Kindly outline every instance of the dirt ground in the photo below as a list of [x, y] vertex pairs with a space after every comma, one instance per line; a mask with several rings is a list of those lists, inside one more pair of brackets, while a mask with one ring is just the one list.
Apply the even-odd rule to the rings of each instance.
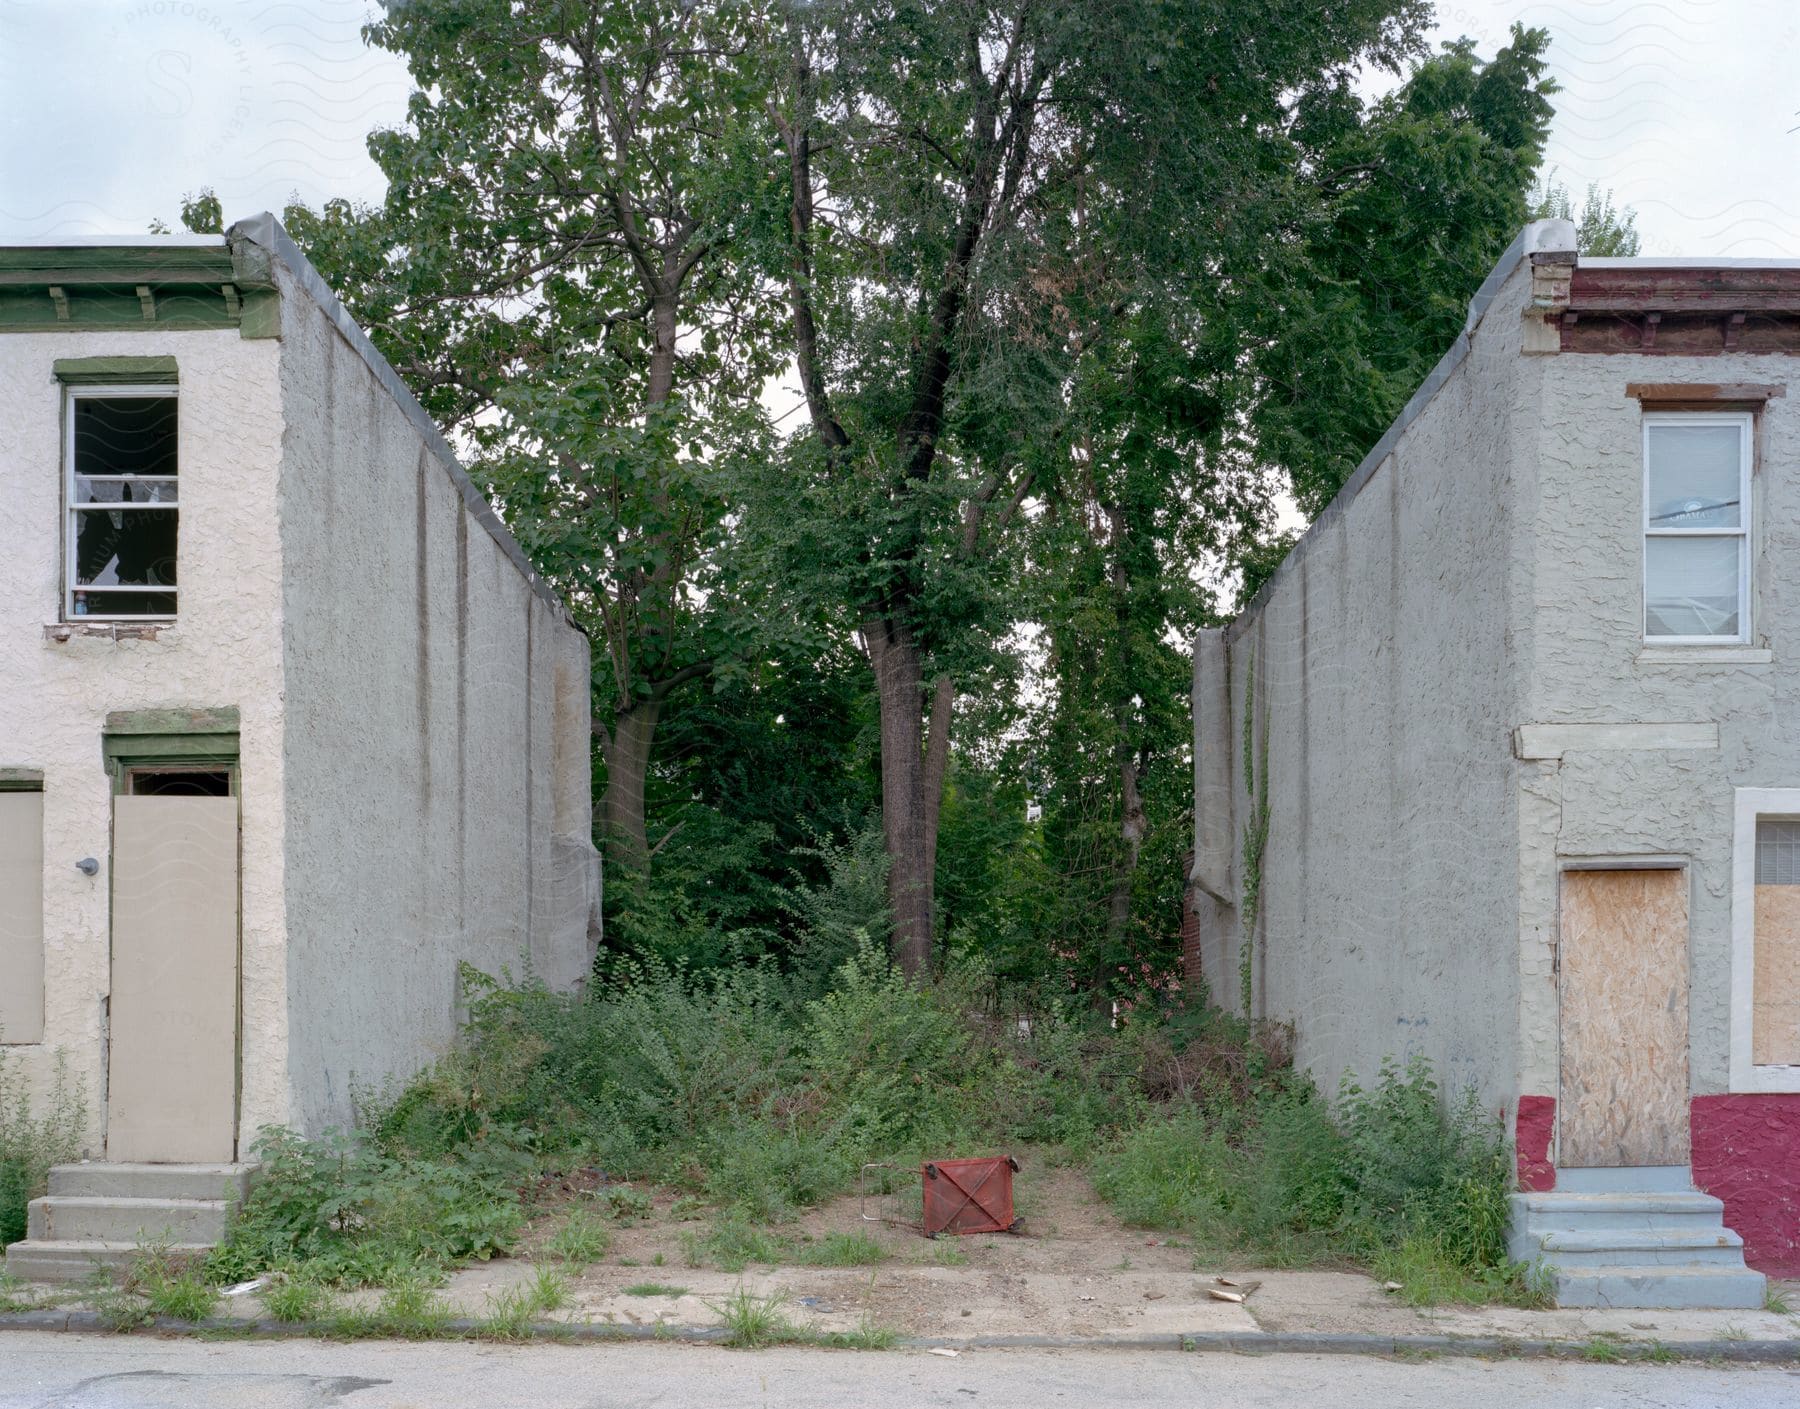
[[[848, 1268], [752, 1264], [740, 1273], [691, 1263], [687, 1242], [705, 1236], [714, 1211], [678, 1206], [672, 1192], [642, 1186], [655, 1205], [648, 1217], [609, 1222], [612, 1243], [603, 1258], [578, 1271], [568, 1266], [569, 1304], [548, 1318], [604, 1324], [699, 1327], [721, 1324], [725, 1300], [740, 1291], [778, 1299], [782, 1316], [797, 1326], [828, 1333], [874, 1326], [906, 1336], [964, 1337], [1038, 1335], [1114, 1338], [1204, 1332], [1245, 1334], [1288, 1331], [1406, 1336], [1424, 1334], [1646, 1338], [1673, 1333], [1661, 1324], [1666, 1314], [1635, 1311], [1523, 1311], [1502, 1307], [1416, 1309], [1405, 1306], [1369, 1277], [1353, 1270], [1262, 1270], [1200, 1264], [1182, 1240], [1125, 1227], [1103, 1204], [1083, 1173], [1024, 1150], [1015, 1183], [1016, 1233], [925, 1240], [917, 1227], [918, 1181], [896, 1200], [839, 1198], [769, 1232], [803, 1248], [834, 1233], [865, 1232], [888, 1254], [876, 1265]], [[539, 1192], [534, 1221], [516, 1256], [469, 1267], [453, 1275], [444, 1295], [459, 1315], [482, 1316], [495, 1295], [529, 1280], [539, 1266], [561, 1266], [545, 1247], [574, 1208], [604, 1218], [598, 1172], [549, 1185]], [[1800, 1316], [1762, 1312], [1682, 1312], [1683, 1333], [1790, 1338], [1800, 1331]], [[1221, 1275], [1256, 1286], [1241, 1305], [1212, 1298], [1208, 1290]], [[255, 1316], [254, 1297], [245, 1297], [233, 1312]]]
[[[1024, 1151], [1013, 1191], [1019, 1222], [1014, 1233], [925, 1239], [918, 1229], [919, 1195], [916, 1177], [897, 1196], [841, 1197], [768, 1231], [802, 1247], [836, 1233], [864, 1232], [888, 1253], [877, 1265], [851, 1268], [752, 1265], [741, 1273], [692, 1265], [682, 1236], [703, 1237], [711, 1210], [698, 1211], [693, 1222], [672, 1218], [674, 1198], [654, 1190], [655, 1212], [646, 1219], [612, 1223], [613, 1242], [604, 1258], [570, 1277], [572, 1304], [564, 1314], [580, 1319], [699, 1325], [718, 1322], [717, 1303], [741, 1286], [754, 1294], [780, 1296], [790, 1320], [822, 1330], [848, 1330], [868, 1322], [907, 1335], [1077, 1334], [1256, 1329], [1245, 1307], [1209, 1298], [1206, 1288], [1214, 1271], [1196, 1271], [1193, 1252], [1178, 1240], [1126, 1228], [1103, 1205], [1083, 1174]], [[577, 1180], [552, 1192], [518, 1257], [466, 1270], [452, 1279], [452, 1300], [474, 1302], [524, 1276], [570, 1208], [596, 1205]], [[651, 1283], [684, 1289], [680, 1296], [630, 1295], [625, 1288]]]

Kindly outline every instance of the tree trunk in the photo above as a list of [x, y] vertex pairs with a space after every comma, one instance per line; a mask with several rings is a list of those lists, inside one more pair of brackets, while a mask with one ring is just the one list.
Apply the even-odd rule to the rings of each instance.
[[903, 625], [874, 616], [863, 624], [864, 636], [876, 680], [880, 712], [880, 752], [884, 833], [890, 864], [888, 891], [893, 923], [893, 949], [896, 960], [909, 976], [922, 977], [930, 971], [934, 928], [934, 855], [928, 850], [926, 772], [923, 744], [924, 723], [923, 666], [917, 645]]
[[607, 768], [607, 781], [600, 805], [602, 844], [608, 867], [630, 872], [642, 872], [648, 863], [645, 793], [648, 764], [662, 704], [661, 696], [638, 700], [617, 715], [609, 735], [601, 741]]
[[1118, 664], [1116, 686], [1120, 696], [1113, 701], [1116, 758], [1120, 781], [1122, 855], [1109, 900], [1107, 934], [1109, 951], [1117, 956], [1130, 921], [1133, 883], [1148, 822], [1138, 788], [1138, 756], [1130, 741], [1132, 710], [1128, 687], [1130, 650], [1129, 582], [1125, 564], [1125, 515], [1117, 504], [1106, 507], [1109, 528], [1110, 586], [1115, 622], [1113, 645]]
[[1107, 927], [1110, 951], [1115, 954], [1123, 942], [1130, 919], [1133, 884], [1147, 827], [1147, 820], [1138, 789], [1138, 770], [1135, 752], [1122, 740], [1118, 750], [1122, 793], [1122, 821], [1121, 834], [1124, 850], [1109, 900]]
[[924, 764], [925, 856], [935, 875], [939, 823], [947, 770], [954, 702], [954, 684], [949, 674], [941, 674], [934, 680], [930, 715], [927, 722]]

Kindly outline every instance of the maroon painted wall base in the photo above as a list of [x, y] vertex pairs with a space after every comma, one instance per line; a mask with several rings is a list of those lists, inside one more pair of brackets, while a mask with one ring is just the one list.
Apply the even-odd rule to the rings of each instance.
[[1724, 1201], [1724, 1223], [1743, 1237], [1746, 1262], [1755, 1269], [1774, 1276], [1800, 1276], [1800, 1094], [1755, 1093], [1696, 1097], [1691, 1104], [1692, 1162], [1695, 1186]]
[[1532, 1192], [1550, 1191], [1555, 1188], [1556, 1174], [1550, 1151], [1554, 1134], [1556, 1101], [1553, 1097], [1526, 1095], [1519, 1098], [1516, 1115], [1515, 1140], [1518, 1185], [1521, 1190]]

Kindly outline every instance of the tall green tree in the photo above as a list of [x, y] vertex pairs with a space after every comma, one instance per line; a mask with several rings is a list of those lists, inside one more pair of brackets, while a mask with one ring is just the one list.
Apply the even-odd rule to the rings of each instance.
[[1485, 62], [1466, 38], [1447, 44], [1394, 91], [1370, 104], [1347, 82], [1318, 87], [1295, 102], [1291, 124], [1300, 192], [1286, 239], [1272, 247], [1260, 272], [1244, 281], [1236, 315], [1246, 329], [1258, 387], [1251, 415], [1258, 456], [1288, 474], [1299, 506], [1309, 518], [1325, 506], [1462, 329], [1470, 296], [1530, 215], [1528, 201], [1547, 137], [1555, 85], [1545, 72], [1546, 31], [1514, 26], [1509, 43]]
[[1575, 210], [1569, 188], [1551, 176], [1533, 194], [1530, 214], [1533, 219], [1559, 218], [1576, 223], [1579, 253], [1600, 257], [1634, 257], [1640, 252], [1640, 238], [1636, 226], [1636, 211], [1630, 207], [1618, 208], [1611, 190], [1604, 190], [1596, 183], [1589, 184], [1579, 213]]
[[[1067, 384], [1073, 359], [1104, 338], [1175, 268], [1191, 279], [1214, 277], [1233, 251], [1268, 234], [1292, 157], [1287, 117], [1298, 96], [1346, 85], [1368, 63], [1394, 65], [1415, 46], [1426, 7], [1411, 0], [1354, 0], [1324, 8], [1291, 0], [938, 0], [850, 0], [793, 9], [769, 34], [787, 53], [769, 119], [786, 160], [788, 199], [780, 267], [811, 436], [794, 462], [796, 508], [810, 524], [814, 578], [855, 622], [873, 668], [880, 703], [883, 812], [897, 957], [913, 973], [932, 959], [936, 836], [957, 680], [993, 619], [985, 575], [1021, 505], [1068, 464]], [[1072, 234], [1090, 224], [1101, 232], [1079, 259]]]
[[658, 723], [673, 694], [742, 653], [751, 627], [720, 561], [733, 464], [764, 452], [759, 387], [782, 364], [782, 324], [771, 321], [762, 274], [742, 246], [767, 220], [764, 95], [755, 5], [650, 0], [407, 0], [364, 31], [369, 41], [404, 58], [416, 86], [404, 126], [374, 134], [369, 146], [390, 184], [380, 210], [290, 211], [296, 235], [439, 422], [460, 436], [525, 549], [563, 592], [596, 645], [594, 731], [605, 761], [598, 819], [612, 889], [649, 862], [644, 793]]
[[[1293, 105], [1287, 121], [1299, 159], [1286, 177], [1288, 237], [1240, 254], [1227, 279], [1173, 282], [1140, 306], [1124, 333], [1081, 358], [1069, 386], [1075, 455], [1038, 525], [1034, 570], [1051, 654], [1043, 731], [1045, 844], [1058, 880], [1058, 922], [1080, 983], [1102, 990], [1172, 969], [1178, 958], [1180, 856], [1187, 846], [1191, 792], [1185, 642], [1222, 608], [1199, 579], [1199, 564], [1237, 568], [1250, 592], [1271, 572], [1292, 540], [1270, 534], [1273, 495], [1283, 478], [1312, 506], [1329, 496], [1459, 329], [1467, 300], [1523, 218], [1548, 119], [1541, 34], [1522, 32], [1489, 63], [1462, 41], [1420, 61], [1390, 98], [1365, 104], [1348, 85], [1320, 88]], [[1287, 465], [1293, 399], [1287, 371], [1303, 369], [1307, 440]], [[1355, 435], [1319, 442], [1325, 420], [1356, 426]]]

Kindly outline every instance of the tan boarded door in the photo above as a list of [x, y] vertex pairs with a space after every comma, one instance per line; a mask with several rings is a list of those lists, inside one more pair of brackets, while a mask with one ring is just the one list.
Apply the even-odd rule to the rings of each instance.
[[43, 1041], [43, 796], [40, 791], [0, 791], [0, 1042], [26, 1044]]
[[111, 1036], [107, 1109], [107, 1158], [112, 1161], [227, 1162], [236, 1156], [238, 932], [238, 800], [234, 797], [125, 795], [114, 798]]
[[1687, 873], [1678, 869], [1565, 871], [1561, 891], [1561, 1083], [1558, 1164], [1566, 1168], [1686, 1165], [1689, 1161]]

